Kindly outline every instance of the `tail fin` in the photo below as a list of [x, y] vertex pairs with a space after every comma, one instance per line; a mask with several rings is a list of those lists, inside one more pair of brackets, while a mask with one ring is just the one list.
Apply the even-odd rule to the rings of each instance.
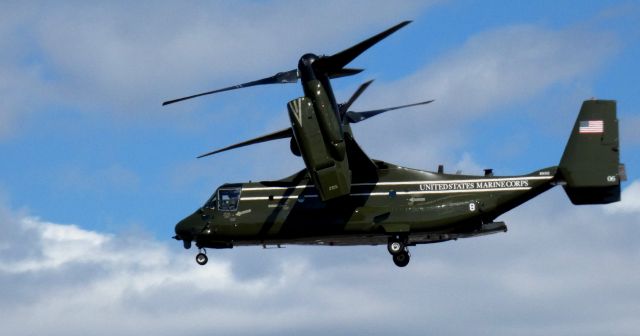
[[621, 166], [619, 162], [619, 150], [618, 121], [616, 115], [616, 102], [612, 100], [590, 100], [584, 101], [559, 165], [559, 178], [565, 182], [564, 189], [573, 204], [604, 204], [620, 201], [620, 194]]

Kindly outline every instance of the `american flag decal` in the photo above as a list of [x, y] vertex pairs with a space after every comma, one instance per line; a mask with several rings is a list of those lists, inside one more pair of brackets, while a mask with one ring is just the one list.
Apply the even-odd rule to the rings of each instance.
[[594, 133], [603, 133], [604, 126], [604, 122], [601, 120], [589, 120], [585, 121], [580, 121], [579, 124], [579, 133], [581, 134]]

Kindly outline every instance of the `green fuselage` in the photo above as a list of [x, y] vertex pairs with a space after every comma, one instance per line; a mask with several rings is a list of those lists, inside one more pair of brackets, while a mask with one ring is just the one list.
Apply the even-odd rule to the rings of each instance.
[[497, 232], [507, 231], [503, 223], [493, 223], [498, 216], [549, 189], [555, 184], [556, 167], [546, 168], [524, 176], [468, 176], [428, 172], [405, 168], [377, 161], [377, 180], [362, 181], [354, 180], [349, 195], [326, 202], [321, 201], [305, 170], [291, 177], [279, 181], [233, 184], [226, 184], [220, 187], [206, 204], [176, 225], [177, 238], [196, 242], [199, 247], [226, 248], [243, 245], [309, 244], [326, 245], [369, 245], [386, 244], [390, 235], [404, 235], [409, 237], [408, 245], [436, 242]]

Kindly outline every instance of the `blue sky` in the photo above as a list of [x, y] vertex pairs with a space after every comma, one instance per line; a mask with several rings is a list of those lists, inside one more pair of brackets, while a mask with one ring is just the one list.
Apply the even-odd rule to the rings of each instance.
[[[101, 325], [105, 333], [171, 332], [170, 322], [203, 317], [209, 322], [191, 326], [193, 335], [219, 328], [246, 334], [309, 332], [338, 326], [345, 332], [385, 333], [390, 328], [368, 318], [403, 318], [399, 312], [385, 315], [387, 300], [399, 297], [410, 311], [428, 311], [426, 315], [406, 323], [405, 334], [420, 334], [426, 324], [445, 334], [466, 334], [479, 324], [490, 334], [598, 334], [605, 330], [637, 335], [631, 317], [640, 314], [638, 303], [627, 299], [640, 293], [635, 268], [640, 260], [640, 251], [631, 237], [638, 236], [640, 205], [639, 159], [640, 49], [640, 4], [630, 1], [485, 1], [321, 2], [313, 12], [297, 2], [172, 3], [156, 2], [91, 4], [73, 2], [5, 3], [0, 6], [0, 224], [9, 234], [0, 239], [0, 279], [7, 304], [0, 305], [3, 313], [12, 301], [19, 308], [0, 319], [16, 335], [39, 331], [17, 327], [31, 318], [50, 316], [42, 322], [49, 334], [70, 334], [65, 325], [81, 331]], [[303, 53], [332, 54], [407, 18], [415, 21], [368, 51], [350, 65], [366, 69], [365, 73], [333, 82], [338, 99], [346, 100], [362, 81], [376, 80], [352, 108], [362, 110], [435, 98], [428, 106], [390, 113], [354, 126], [356, 137], [370, 157], [430, 171], [442, 163], [446, 170], [477, 174], [490, 167], [498, 174], [519, 174], [557, 164], [582, 101], [591, 97], [617, 100], [621, 131], [621, 155], [629, 176], [621, 203], [613, 206], [573, 207], [559, 188], [504, 216], [511, 229], [507, 235], [414, 248], [411, 267], [399, 274], [382, 248], [291, 248], [275, 252], [249, 248], [218, 252], [206, 269], [196, 268], [191, 255], [170, 239], [176, 222], [198, 208], [221, 183], [283, 178], [303, 167], [299, 159], [289, 153], [287, 141], [269, 143], [198, 160], [201, 153], [287, 126], [286, 102], [302, 94], [299, 85], [257, 87], [162, 107], [164, 100], [256, 79], [294, 68]], [[56, 328], [55, 317], [82, 308], [86, 324], [73, 320]], [[618, 315], [586, 308], [594, 291], [605, 307]], [[28, 293], [27, 287], [51, 282], [50, 291]], [[553, 317], [543, 308], [551, 303], [567, 309]], [[395, 296], [386, 292], [385, 280], [403, 286]], [[79, 287], [84, 298], [66, 302], [62, 299]], [[362, 302], [360, 313], [349, 313], [352, 302]], [[189, 288], [179, 302], [171, 301], [182, 289]], [[452, 324], [454, 311], [461, 316], [461, 323]], [[470, 286], [464, 279], [478, 279]]]

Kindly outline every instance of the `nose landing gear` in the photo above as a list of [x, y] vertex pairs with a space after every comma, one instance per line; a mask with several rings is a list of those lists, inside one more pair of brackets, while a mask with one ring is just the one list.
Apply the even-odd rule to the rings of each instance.
[[394, 264], [399, 267], [403, 267], [407, 266], [410, 260], [410, 254], [408, 250], [407, 243], [407, 237], [393, 236], [389, 238], [387, 249], [388, 247], [388, 251], [392, 256]]
[[200, 265], [204, 265], [208, 262], [208, 258], [206, 254], [206, 250], [203, 248], [201, 248], [199, 253], [196, 256], [196, 262]]

